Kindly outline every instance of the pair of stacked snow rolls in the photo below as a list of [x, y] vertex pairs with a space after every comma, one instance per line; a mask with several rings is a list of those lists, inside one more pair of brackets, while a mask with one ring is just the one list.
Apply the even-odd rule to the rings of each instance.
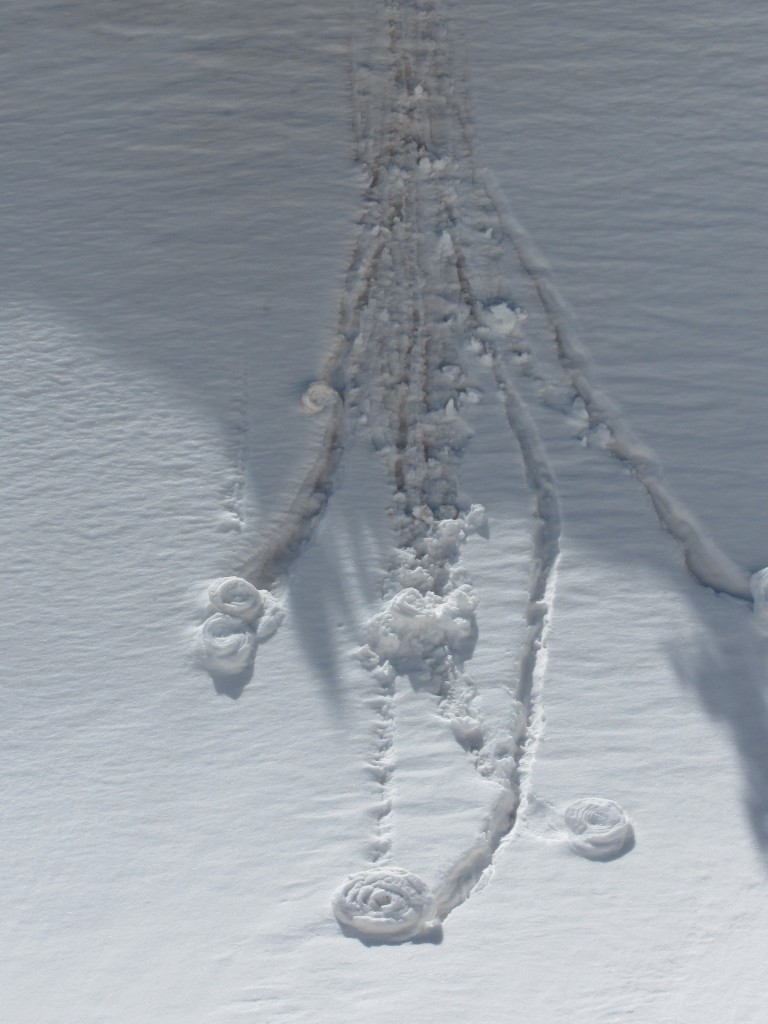
[[258, 589], [245, 579], [232, 576], [216, 580], [209, 585], [208, 596], [213, 613], [208, 616], [198, 631], [198, 650], [201, 663], [212, 675], [223, 676], [237, 675], [248, 670], [252, 663], [257, 644], [265, 640], [275, 632], [283, 618], [279, 604], [269, 591]]

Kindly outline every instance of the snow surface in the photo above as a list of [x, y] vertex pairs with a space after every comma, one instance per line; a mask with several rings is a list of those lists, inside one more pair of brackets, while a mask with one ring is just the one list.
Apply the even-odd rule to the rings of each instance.
[[768, 728], [764, 567], [768, 561], [766, 354], [768, 8], [754, 0], [678, 0], [447, 4], [422, 0], [233, 3], [10, 0], [5, 7], [1, 305], [3, 537], [2, 841], [3, 899], [0, 1011], [11, 1024], [368, 1021], [680, 1022], [764, 1020], [768, 863]]

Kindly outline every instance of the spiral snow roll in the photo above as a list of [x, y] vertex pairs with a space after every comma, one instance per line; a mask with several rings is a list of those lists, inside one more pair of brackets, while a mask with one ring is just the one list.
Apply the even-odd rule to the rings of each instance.
[[564, 812], [564, 819], [572, 848], [583, 856], [597, 860], [607, 860], [616, 857], [626, 850], [633, 838], [632, 827], [623, 809], [616, 802], [606, 799], [589, 797], [580, 799], [571, 804]]
[[309, 386], [302, 396], [302, 404], [309, 413], [316, 415], [333, 406], [339, 398], [339, 394], [329, 385], [322, 381], [316, 381]]
[[202, 665], [214, 675], [236, 675], [246, 669], [251, 663], [255, 648], [255, 635], [252, 629], [240, 619], [230, 615], [216, 613], [205, 620], [198, 633], [198, 648]]
[[426, 932], [436, 924], [434, 900], [428, 887], [418, 876], [399, 868], [386, 866], [373, 868], [351, 875], [333, 896], [332, 907], [337, 920], [343, 925], [360, 936], [391, 943], [404, 942]]
[[210, 602], [218, 612], [241, 619], [246, 622], [251, 623], [263, 613], [264, 607], [264, 598], [263, 593], [246, 580], [235, 576], [229, 576], [214, 581], [209, 585], [208, 592]]
[[433, 613], [426, 597], [413, 587], [399, 591], [390, 602], [389, 607], [391, 612], [395, 619], [406, 623], [410, 620], [427, 617]]

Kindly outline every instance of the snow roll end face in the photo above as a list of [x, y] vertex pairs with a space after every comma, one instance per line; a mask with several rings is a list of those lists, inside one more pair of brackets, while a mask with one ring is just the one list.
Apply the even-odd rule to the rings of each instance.
[[587, 797], [574, 802], [564, 811], [564, 819], [571, 847], [576, 852], [585, 857], [595, 860], [611, 860], [628, 851], [634, 843], [634, 833], [628, 818], [621, 806], [613, 801], [595, 797]]
[[216, 611], [240, 619], [245, 622], [251, 623], [257, 618], [261, 616], [264, 610], [264, 594], [246, 580], [235, 576], [230, 576], [215, 580], [208, 586], [208, 594], [210, 602]]
[[761, 626], [768, 631], [768, 568], [765, 568], [753, 574], [750, 579], [750, 590], [752, 595], [753, 601], [754, 612]]
[[251, 664], [255, 650], [256, 638], [252, 629], [239, 618], [221, 613], [216, 613], [205, 620], [198, 631], [197, 648], [201, 663], [212, 675], [227, 676], [236, 675], [246, 670]]
[[351, 875], [332, 897], [332, 908], [337, 919], [344, 929], [360, 938], [386, 943], [400, 943], [422, 936], [437, 926], [435, 903], [429, 888], [418, 876], [397, 867], [379, 867], [370, 869]]

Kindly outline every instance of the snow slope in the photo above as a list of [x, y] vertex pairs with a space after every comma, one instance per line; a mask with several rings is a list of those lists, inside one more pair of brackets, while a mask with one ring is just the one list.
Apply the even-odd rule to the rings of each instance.
[[[2, 258], [4, 608], [2, 857], [5, 883], [0, 999], [4, 1019], [15, 1022], [463, 1020], [749, 1022], [763, 1019], [768, 791], [765, 634], [752, 610], [750, 575], [766, 564], [765, 379], [763, 56], [768, 16], [757, 3], [539, 3], [514, 11], [495, 0], [460, 9], [438, 3], [65, 3], [9, 3], [3, 99], [8, 143], [0, 211], [7, 241]], [[198, 659], [210, 581], [238, 573], [283, 610], [232, 674], [207, 673]], [[349, 874], [377, 870], [386, 881], [362, 918], [337, 894]], [[415, 901], [401, 913], [392, 877], [409, 884]]]

